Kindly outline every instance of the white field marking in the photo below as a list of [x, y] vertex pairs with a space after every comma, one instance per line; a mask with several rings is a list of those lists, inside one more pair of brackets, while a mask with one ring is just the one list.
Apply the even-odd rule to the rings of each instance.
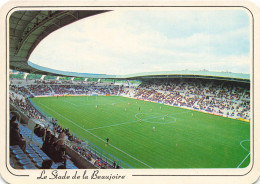
[[[62, 100], [76, 107], [90, 106], [93, 106], [93, 104], [80, 104], [82, 105], [75, 104], [66, 100]], [[95, 104], [99, 106], [104, 106], [103, 102], [102, 104]], [[109, 105], [109, 104], [108, 103], [108, 105]]]
[[[137, 114], [140, 114], [138, 113], [134, 116], [138, 119], [136, 120], [135, 120], [127, 122], [120, 123], [111, 125], [104, 126], [88, 129], [86, 130], [94, 130], [104, 128], [115, 126], [119, 126], [125, 124], [135, 122], [139, 120], [140, 118], [137, 117]], [[146, 120], [153, 119], [158, 117], [162, 117], [160, 116], [155, 116], [157, 117], [152, 117], [144, 119], [141, 120], [146, 121], [149, 123], [152, 123]], [[186, 113], [184, 112], [179, 112], [181, 113], [177, 113], [169, 114], [170, 115], [177, 114]], [[175, 119], [175, 123], [176, 122], [176, 118], [175, 117], [171, 117]]]
[[[133, 121], [126, 122], [115, 124], [103, 126], [89, 129], [86, 130], [94, 130], [108, 127], [117, 126], [129, 123], [132, 123], [138, 121], [138, 118], [137, 120], [133, 120]], [[145, 118], [144, 120], [146, 120]], [[136, 117], [136, 116], [135, 115], [135, 117]], [[151, 119], [151, 118], [150, 117], [150, 119]]]
[[[172, 122], [155, 122], [147, 121], [153, 119], [160, 117], [163, 117], [161, 115], [159, 116], [152, 116], [148, 118], [144, 119], [141, 120], [144, 121], [145, 121], [149, 123], [159, 123], [163, 124], [172, 123]], [[139, 114], [141, 113], [138, 113], [134, 116], [138, 119], [139, 119], [141, 118], [136, 116]], [[173, 118], [174, 118], [175, 121], [174, 122], [176, 122], [176, 118], [174, 117], [170, 117]]]
[[[65, 117], [54, 110], [48, 107], [41, 103], [39, 104], [41, 104], [50, 110], [58, 114], [65, 119], [66, 119], [83, 130], [84, 130], [90, 134], [94, 136], [103, 142], [107, 143], [106, 142], [106, 141], [94, 134], [90, 132], [86, 129], [80, 126], [71, 120]], [[132, 156], [124, 151], [123, 151], [111, 144], [108, 144], [111, 146], [121, 152], [132, 158], [137, 161], [151, 168], [152, 168], [152, 167], [136, 158]]]
[[237, 167], [238, 169], [242, 164], [247, 158], [250, 154], [250, 151], [248, 154], [244, 159]]
[[72, 105], [77, 107], [78, 105], [73, 103], [66, 100], [62, 100]]
[[116, 126], [125, 124], [135, 122], [138, 120], [133, 120], [135, 121], [131, 121], [122, 123], [115, 124], [104, 126], [94, 128], [88, 129], [86, 130], [94, 130], [108, 127]]
[[[153, 116], [149, 118], [144, 119], [144, 120], [157, 118], [160, 117], [162, 117], [162, 115], [158, 115], [160, 116]], [[187, 113], [185, 112], [178, 112], [180, 113], [176, 113], [168, 114], [168, 116], [173, 115]], [[137, 113], [136, 115], [135, 113], [135, 116], [138, 120], [139, 117], [136, 116], [141, 113]], [[152, 113], [150, 114], [154, 114], [156, 113]], [[158, 112], [157, 114], [159, 114]], [[175, 118], [175, 117], [174, 116], [174, 118]]]
[[[180, 113], [176, 113], [168, 114], [169, 117], [174, 118], [175, 121], [173, 122], [176, 122], [177, 118], [176, 118], [171, 115], [182, 114], [187, 112], [178, 112]], [[142, 120], [149, 122], [150, 123], [152, 122], [147, 121], [148, 120], [160, 117], [162, 117], [162, 115], [158, 116], [153, 116]], [[136, 115], [135, 113], [135, 117], [138, 119], [140, 119], [140, 118], [136, 116], [141, 113], [137, 113]], [[157, 122], [153, 122], [152, 123], [156, 123]], [[154, 114], [153, 112], [152, 114]], [[159, 114], [158, 112], [157, 114]]]
[[240, 146], [241, 144], [242, 148], [249, 152], [248, 154], [237, 167], [238, 169], [242, 164], [247, 158], [250, 154], [250, 151], [245, 148], [242, 144], [242, 143], [246, 141], [251, 141], [249, 140], [244, 140], [240, 141]]
[[251, 140], [242, 140], [240, 143], [240, 144], [246, 151], [251, 152], [249, 150], [245, 148], [242, 144], [244, 142], [249, 141]]
[[[86, 130], [94, 130], [104, 128], [115, 126], [119, 126], [124, 124], [131, 123], [138, 121], [140, 118], [137, 118], [136, 115], [140, 113], [138, 113], [134, 116], [138, 119], [137, 120], [133, 120], [133, 121], [126, 122], [115, 124], [103, 126], [89, 129]], [[152, 123], [146, 120], [153, 119], [158, 117], [162, 117], [161, 116], [157, 116], [155, 117], [151, 117], [146, 119], [142, 119], [142, 120], [147, 122], [150, 123]], [[175, 119], [175, 123], [176, 122], [176, 118], [175, 117], [171, 117]], [[172, 113], [175, 114], [181, 114], [179, 113]], [[186, 112], [181, 112], [184, 113]], [[157, 122], [152, 122], [155, 123]], [[171, 113], [170, 115], [172, 115]]]
[[[144, 121], [145, 121], [149, 123], [162, 123], [167, 124], [164, 122], [153, 122], [147, 121], [147, 120], [163, 117], [161, 115], [159, 116], [152, 116], [148, 118], [144, 119], [141, 120]], [[135, 113], [135, 117], [137, 120], [141, 118], [136, 116], [141, 113], [137, 113], [136, 115]], [[173, 123], [171, 122], [166, 122], [169, 123]], [[175, 122], [176, 122], [176, 121], [175, 120]]]
[[[77, 107], [89, 106], [93, 106], [93, 104], [84, 104], [80, 105], [77, 105]], [[100, 106], [104, 106], [104, 103], [100, 103], [98, 104], [94, 104]], [[119, 104], [125, 104], [123, 103], [117, 102], [119, 103], [113, 103], [114, 105]], [[112, 104], [108, 103], [107, 102], [106, 106], [112, 105], [113, 106]]]

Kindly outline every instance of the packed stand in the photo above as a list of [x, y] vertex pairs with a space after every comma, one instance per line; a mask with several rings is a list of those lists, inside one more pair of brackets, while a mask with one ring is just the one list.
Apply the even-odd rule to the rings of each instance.
[[36, 96], [43, 95], [51, 95], [52, 91], [52, 89], [47, 85], [29, 85], [27, 86], [30, 92]]
[[177, 79], [175, 80], [170, 80], [166, 81], [162, 80], [151, 81], [147, 81], [143, 83], [137, 88], [136, 88], [134, 97], [139, 99], [153, 101], [159, 103], [183, 107], [206, 112], [237, 118], [250, 119], [250, 92], [248, 86], [239, 85], [238, 83], [225, 82], [219, 81], [209, 81], [201, 79]]

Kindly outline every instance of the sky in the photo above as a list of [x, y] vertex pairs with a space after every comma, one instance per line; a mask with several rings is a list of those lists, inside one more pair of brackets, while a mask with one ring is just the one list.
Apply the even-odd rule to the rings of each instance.
[[250, 74], [251, 65], [251, 50], [250, 33], [251, 35], [250, 16], [245, 9], [235, 9], [231, 8], [225, 9], [215, 9], [211, 8], [195, 9], [188, 8], [184, 9], [176, 8], [125, 9], [121, 8], [105, 13], [83, 19], [62, 28], [52, 33], [48, 36], [38, 45], [30, 56], [29, 61], [42, 66], [58, 70], [85, 73], [112, 74], [120, 75], [147, 72], [171, 71], [186, 70], [196, 71], [200, 70], [219, 71]]

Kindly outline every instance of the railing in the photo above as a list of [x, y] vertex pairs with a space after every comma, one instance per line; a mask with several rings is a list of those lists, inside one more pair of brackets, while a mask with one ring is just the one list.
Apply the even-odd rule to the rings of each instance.
[[88, 150], [97, 157], [99, 157], [103, 159], [103, 160], [111, 165], [113, 165], [115, 163], [121, 167], [122, 168], [135, 168], [121, 160], [114, 156], [108, 153], [108, 152], [97, 146], [88, 140], [79, 136], [75, 135], [76, 137], [81, 139], [82, 141], [83, 139], [83, 143], [80, 143], [84, 145], [85, 145], [87, 150]]

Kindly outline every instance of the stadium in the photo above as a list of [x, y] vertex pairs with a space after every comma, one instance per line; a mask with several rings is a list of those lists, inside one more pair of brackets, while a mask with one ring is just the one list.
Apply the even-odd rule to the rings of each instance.
[[75, 22], [92, 17], [109, 14], [111, 10], [85, 10], [83, 11], [15, 11], [10, 17], [9, 28], [9, 81], [10, 155], [9, 160], [12, 167], [16, 169], [45, 169], [50, 168], [85, 169], [90, 168], [115, 169], [138, 169], [165, 168], [176, 169], [199, 168], [246, 168], [250, 163], [250, 121], [251, 117], [250, 106], [250, 74], [227, 72], [216, 72], [205, 70], [179, 70], [142, 72], [130, 74], [115, 74], [81, 73], [73, 71], [65, 71], [42, 66], [29, 61], [31, 55], [40, 42], [53, 32]]

